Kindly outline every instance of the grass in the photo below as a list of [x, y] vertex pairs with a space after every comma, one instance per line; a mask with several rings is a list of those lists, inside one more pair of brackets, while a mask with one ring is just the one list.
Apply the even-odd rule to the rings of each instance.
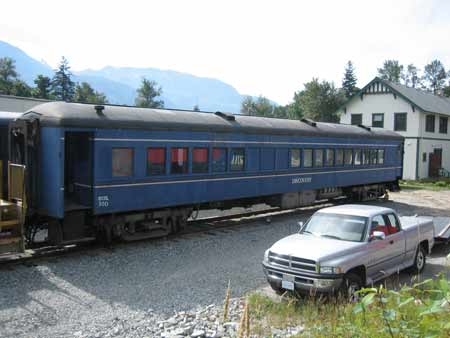
[[445, 190], [449, 190], [450, 188], [450, 178], [442, 178], [438, 180], [429, 179], [413, 180], [404, 180], [400, 181], [400, 187], [405, 189], [426, 189], [436, 191]]
[[404, 286], [397, 291], [385, 289], [382, 285], [378, 288], [368, 288], [361, 291], [361, 298], [359, 302], [352, 304], [333, 298], [306, 297], [305, 299], [289, 296], [280, 301], [274, 300], [267, 296], [260, 293], [253, 293], [248, 296], [251, 322], [251, 334], [255, 336], [272, 336], [272, 328], [304, 327], [304, 331], [295, 337], [450, 337], [450, 282], [443, 273], [436, 280], [430, 279], [411, 286]]

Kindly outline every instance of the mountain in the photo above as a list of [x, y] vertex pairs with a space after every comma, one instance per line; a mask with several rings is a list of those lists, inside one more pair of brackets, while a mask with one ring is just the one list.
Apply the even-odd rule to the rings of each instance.
[[[136, 96], [136, 90], [139, 86], [143, 77], [155, 81], [161, 86], [163, 91], [162, 98], [167, 108], [190, 109], [197, 105], [204, 111], [220, 111], [238, 113], [243, 96], [232, 86], [220, 80], [196, 76], [171, 70], [164, 70], [152, 68], [112, 67], [108, 66], [98, 70], [86, 70], [74, 73], [73, 81], [78, 82], [87, 81], [95, 90], [105, 93], [110, 103], [132, 105]], [[0, 57], [8, 56], [16, 60], [16, 69], [22, 79], [30, 85], [34, 86], [33, 80], [40, 74], [52, 77], [54, 70], [44, 62], [37, 61], [18, 48], [5, 42], [0, 41]]]

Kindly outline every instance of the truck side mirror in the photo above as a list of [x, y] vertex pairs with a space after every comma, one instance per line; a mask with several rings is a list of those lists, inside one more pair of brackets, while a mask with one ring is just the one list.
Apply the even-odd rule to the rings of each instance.
[[385, 233], [381, 231], [374, 231], [372, 235], [370, 236], [370, 240], [384, 240], [386, 237]]
[[299, 228], [299, 232], [301, 232], [302, 228], [303, 230], [304, 222], [300, 221], [299, 221], [298, 224]]

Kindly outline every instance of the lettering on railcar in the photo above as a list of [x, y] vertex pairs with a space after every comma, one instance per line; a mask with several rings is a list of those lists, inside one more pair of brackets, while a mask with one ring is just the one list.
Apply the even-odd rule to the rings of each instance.
[[109, 196], [105, 195], [101, 196], [98, 196], [98, 206], [101, 207], [108, 207], [110, 203], [109, 198]]
[[311, 183], [312, 179], [312, 177], [296, 177], [298, 178], [293, 178], [292, 180], [292, 184], [298, 184]]

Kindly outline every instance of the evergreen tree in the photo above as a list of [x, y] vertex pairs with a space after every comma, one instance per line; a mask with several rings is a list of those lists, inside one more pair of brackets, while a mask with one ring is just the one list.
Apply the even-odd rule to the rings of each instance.
[[431, 91], [435, 94], [440, 90], [444, 88], [447, 75], [443, 64], [438, 60], [434, 60], [429, 64], [424, 67], [424, 74], [423, 78], [425, 82], [426, 88]]
[[104, 104], [108, 102], [106, 97], [103, 93], [96, 91], [86, 82], [82, 82], [81, 84], [76, 84], [74, 96], [74, 101], [76, 102], [85, 103], [100, 104]]
[[72, 80], [72, 75], [70, 71], [70, 67], [67, 59], [63, 56], [57, 70], [55, 72], [51, 85], [52, 89], [52, 93], [56, 99], [69, 102], [73, 100], [75, 88], [75, 84]]
[[[276, 117], [275, 113], [276, 108], [274, 106], [270, 101], [270, 100], [263, 96], [259, 96], [255, 101], [251, 96], [246, 96], [241, 103], [241, 114], [252, 116], [269, 117]], [[278, 114], [282, 114], [281, 107], [276, 112]], [[281, 116], [276, 116], [279, 117]]]
[[382, 68], [378, 68], [378, 76], [382, 79], [390, 81], [396, 83], [400, 83], [400, 80], [402, 76], [403, 70], [403, 65], [400, 65], [398, 61], [396, 60], [385, 60]]
[[353, 64], [350, 60], [348, 62], [345, 69], [343, 81], [342, 79], [342, 88], [344, 92], [346, 98], [349, 98], [354, 95], [357, 91], [358, 90], [356, 86], [357, 80]]
[[51, 84], [51, 80], [49, 77], [42, 75], [38, 75], [34, 81], [34, 82], [36, 86], [33, 90], [33, 96], [37, 98], [46, 99], [50, 99]]
[[15, 65], [15, 61], [9, 57], [0, 58], [0, 94], [13, 95], [14, 83], [17, 79], [18, 75], [16, 71]]
[[156, 98], [162, 96], [162, 88], [157, 86], [159, 85], [154, 81], [147, 80], [146, 78], [143, 78], [140, 88], [138, 88], [137, 93], [137, 97], [135, 101], [136, 106], [140, 107], [153, 108], [164, 108], [164, 100], [157, 100]]
[[24, 97], [31, 97], [32, 95], [32, 88], [29, 86], [23, 81], [19, 79], [15, 79], [17, 80], [14, 80], [10, 95], [11, 94], [12, 95]]

